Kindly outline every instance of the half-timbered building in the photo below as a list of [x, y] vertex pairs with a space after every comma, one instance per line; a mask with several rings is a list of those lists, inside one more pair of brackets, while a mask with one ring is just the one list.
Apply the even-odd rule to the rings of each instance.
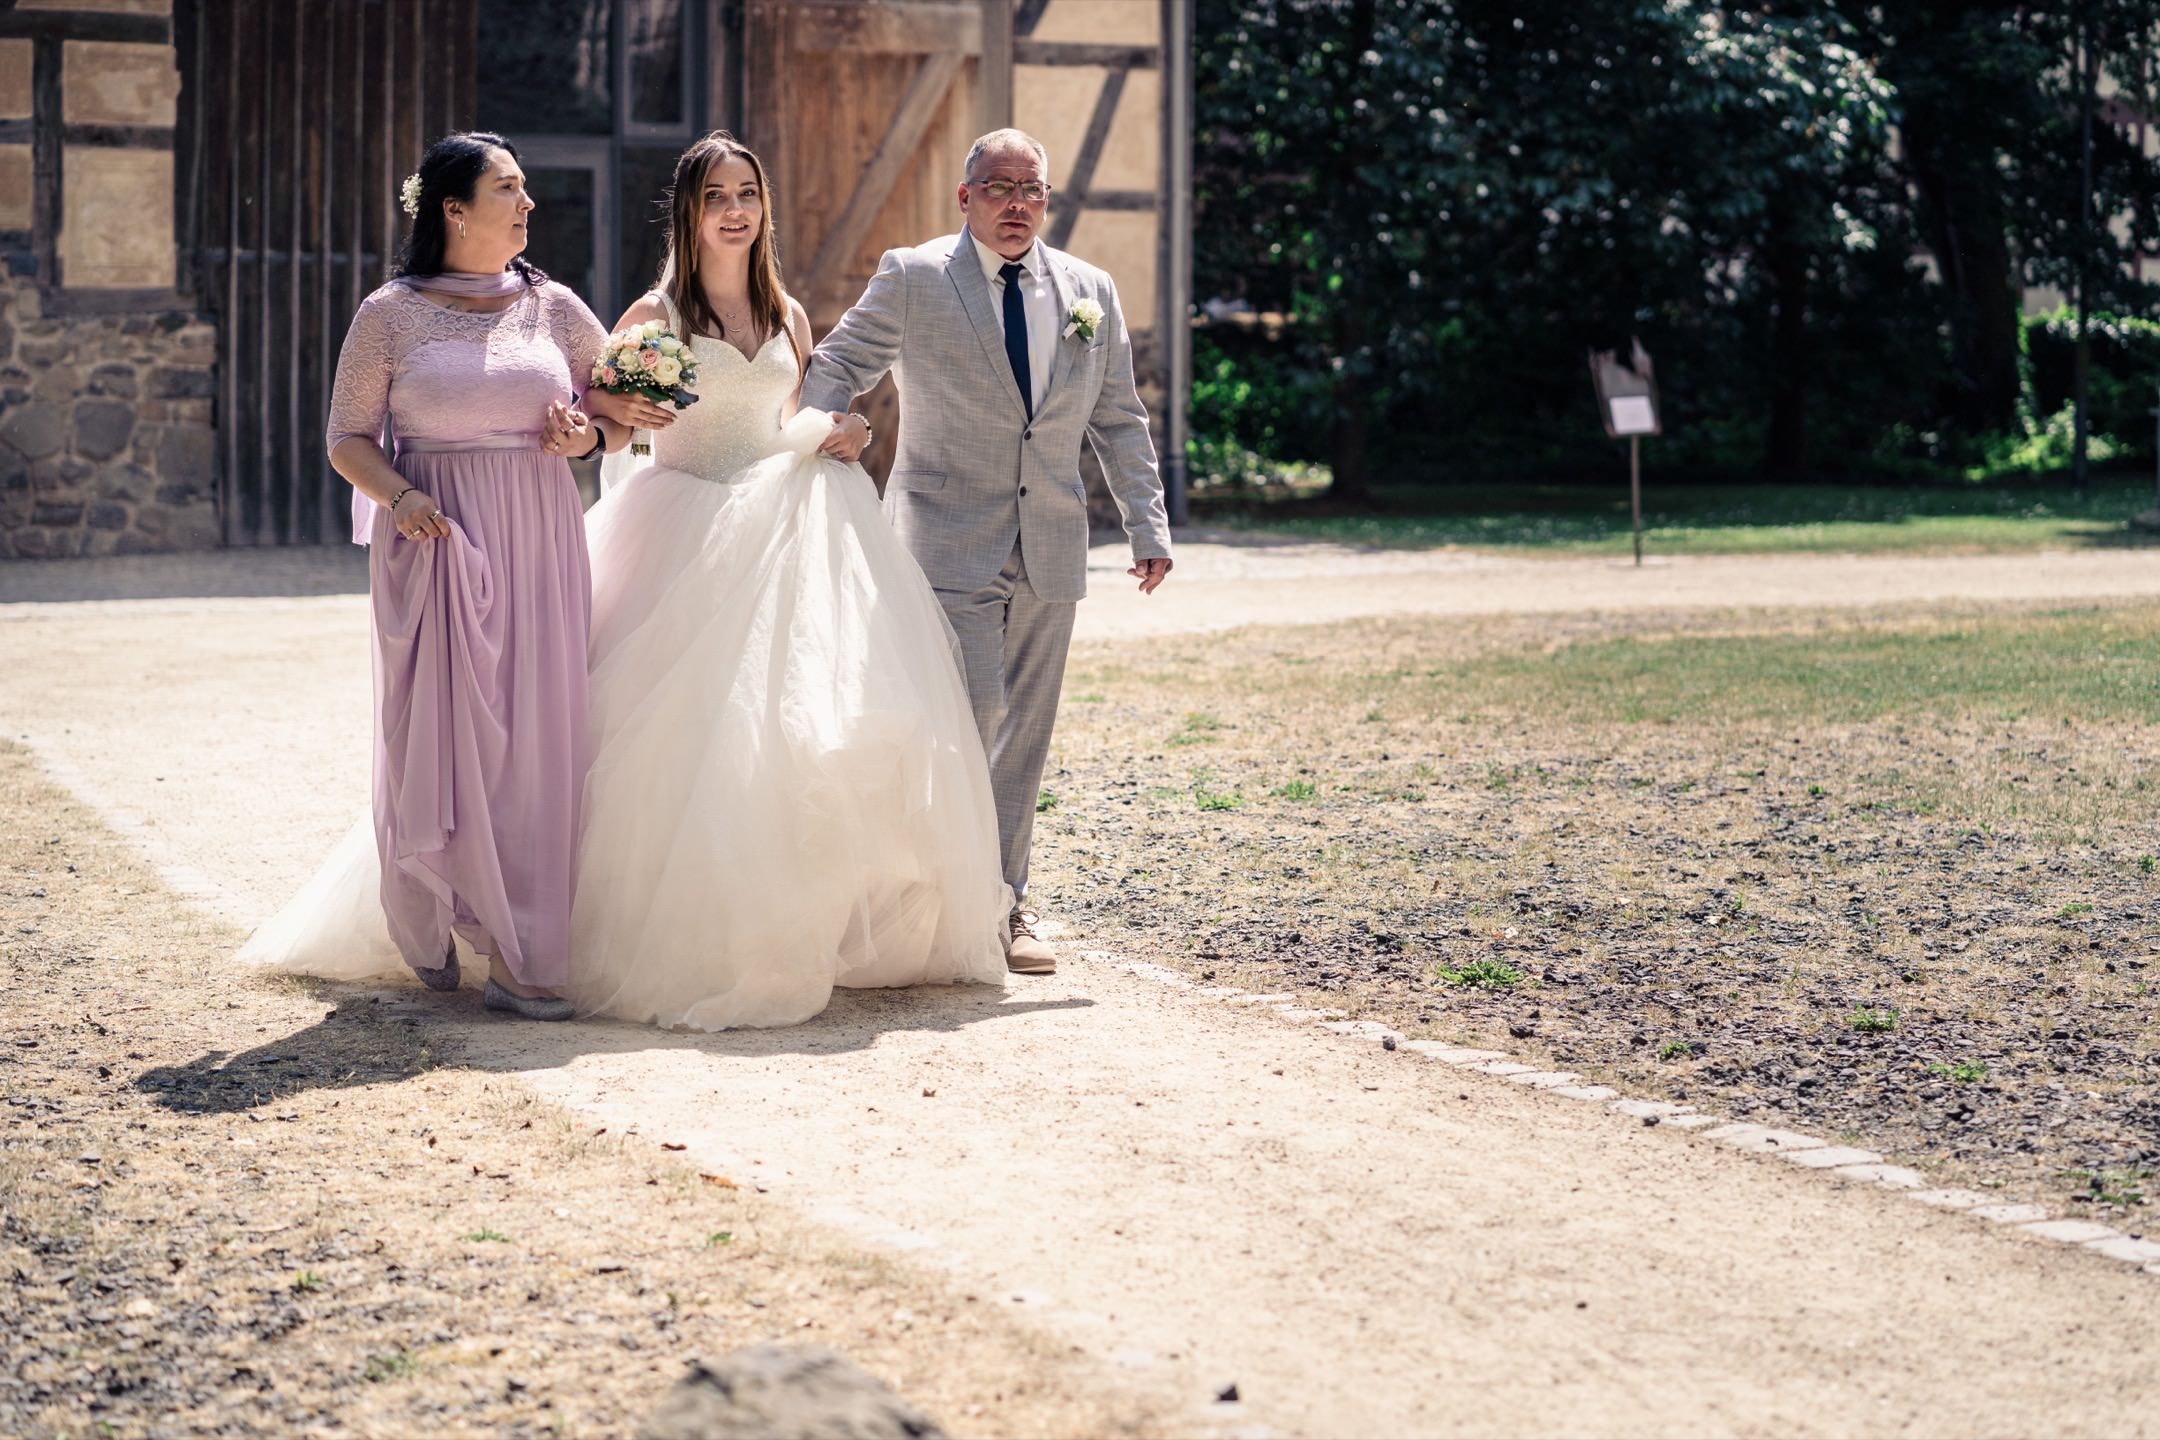
[[[384, 279], [401, 230], [395, 192], [431, 137], [456, 127], [498, 130], [517, 144], [538, 203], [531, 257], [610, 319], [654, 281], [665, 227], [660, 198], [678, 151], [707, 128], [735, 129], [768, 161], [784, 267], [822, 333], [861, 291], [883, 250], [957, 229], [954, 195], [968, 141], [986, 129], [1016, 123], [1047, 143], [1056, 188], [1047, 239], [1109, 270], [1118, 280], [1174, 498], [1181, 496], [1189, 270], [1189, 6], [1186, 0], [0, 0], [0, 558], [342, 542], [343, 483], [329, 468], [320, 443], [337, 348], [358, 300]], [[880, 474], [901, 418], [888, 392], [865, 398], [881, 432], [871, 467]]]

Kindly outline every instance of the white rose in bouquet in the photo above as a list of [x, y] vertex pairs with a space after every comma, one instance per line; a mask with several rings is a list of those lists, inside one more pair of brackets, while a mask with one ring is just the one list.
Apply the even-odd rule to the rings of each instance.
[[[594, 368], [592, 379], [595, 387], [614, 393], [636, 393], [660, 404], [671, 404], [680, 411], [699, 399], [693, 389], [699, 371], [695, 356], [662, 320], [631, 325], [611, 337]], [[635, 429], [632, 436], [632, 452], [650, 454], [650, 433]]]

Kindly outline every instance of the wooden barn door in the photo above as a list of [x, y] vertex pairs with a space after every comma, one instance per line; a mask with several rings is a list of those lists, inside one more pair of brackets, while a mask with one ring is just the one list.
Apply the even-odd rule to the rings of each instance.
[[746, 12], [744, 34], [746, 137], [765, 161], [777, 192], [776, 214], [790, 290], [807, 305], [816, 330], [825, 331], [861, 292], [884, 249], [950, 232], [958, 223], [953, 197], [968, 142], [1010, 118], [1010, 0], [754, 0]]
[[195, 286], [222, 331], [219, 393], [220, 505], [226, 545], [332, 544], [348, 540], [348, 489], [329, 466], [321, 443], [338, 351], [359, 300], [384, 280], [402, 230], [396, 190], [432, 137], [470, 125], [474, 111], [475, 0], [183, 0], [177, 13], [190, 141], [184, 184], [194, 194]]
[[[860, 297], [886, 248], [923, 241], [959, 228], [955, 194], [968, 144], [983, 131], [1010, 122], [1012, 0], [752, 0], [743, 16], [745, 137], [765, 162], [775, 190], [775, 217], [788, 288], [803, 302], [820, 337]], [[878, 436], [865, 464], [881, 479], [887, 471], [900, 421], [889, 380], [865, 402]]]
[[[1186, 0], [750, 0], [743, 17], [745, 135], [769, 166], [787, 281], [822, 335], [860, 295], [883, 250], [950, 233], [960, 226], [955, 197], [968, 142], [988, 129], [1014, 123], [1046, 142], [1055, 189], [1044, 239], [1113, 273], [1134, 341], [1140, 391], [1153, 416], [1174, 519], [1183, 520], [1183, 413], [1188, 387], [1190, 20]], [[866, 462], [882, 479], [900, 423], [888, 382], [866, 402], [879, 436]], [[1116, 514], [1089, 454], [1083, 457], [1095, 519], [1112, 523]]]

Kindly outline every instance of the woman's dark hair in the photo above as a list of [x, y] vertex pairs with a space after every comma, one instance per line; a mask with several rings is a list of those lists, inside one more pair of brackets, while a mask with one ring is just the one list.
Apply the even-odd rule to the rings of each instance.
[[[417, 172], [419, 183], [417, 214], [413, 217], [394, 264], [393, 276], [430, 276], [442, 273], [447, 242], [447, 224], [442, 203], [449, 199], [471, 202], [481, 178], [488, 170], [492, 153], [499, 150], [517, 159], [516, 149], [503, 137], [495, 133], [474, 131], [450, 133], [434, 142], [425, 153]], [[519, 255], [509, 265], [532, 288], [546, 283], [546, 274]]]

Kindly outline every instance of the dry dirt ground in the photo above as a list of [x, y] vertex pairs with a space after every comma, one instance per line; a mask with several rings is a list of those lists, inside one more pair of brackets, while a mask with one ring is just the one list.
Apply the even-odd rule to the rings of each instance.
[[8, 1318], [0, 1338], [0, 1433], [27, 1436], [244, 1435], [607, 1435], [628, 1433], [696, 1356], [766, 1339], [838, 1345], [963, 1434], [1159, 1434], [1163, 1407], [977, 1293], [870, 1250], [662, 1144], [539, 1102], [528, 1087], [446, 1056], [400, 995], [241, 979], [225, 965], [237, 934], [193, 915], [136, 854], [8, 744], [0, 749], [0, 941], [10, 999], [0, 1022], [0, 1287]]
[[[351, 818], [365, 773], [365, 611], [338, 587], [229, 569], [133, 578], [164, 600], [0, 607], [0, 770], [0, 929], [13, 987], [1, 1052], [3, 1259], [24, 1323], [1, 1340], [0, 1428], [43, 1434], [515, 1431], [621, 1434], [694, 1351], [806, 1330], [847, 1349], [957, 1429], [982, 1433], [2148, 1434], [2159, 1281], [2128, 1267], [1569, 1102], [1158, 986], [1082, 953], [1100, 945], [1253, 986], [1277, 983], [1457, 1035], [1520, 1027], [1498, 1049], [1552, 1048], [1648, 1094], [1677, 1085], [1730, 1110], [1759, 1082], [1711, 1073], [1746, 1053], [1715, 999], [1657, 960], [1669, 944], [1701, 949], [1735, 855], [1702, 843], [1804, 777], [1722, 745], [1637, 757], [1673, 794], [1631, 799], [1594, 726], [1452, 742], [1429, 776], [1393, 775], [1397, 752], [1309, 694], [1227, 714], [1233, 674], [1370, 643], [1361, 675], [1400, 668], [1391, 645], [1473, 657], [1510, 644], [1509, 620], [1433, 628], [1179, 638], [1256, 619], [1348, 620], [1362, 613], [1578, 612], [1534, 629], [1686, 624], [1745, 582], [1778, 603], [1992, 602], [2160, 593], [2155, 577], [2113, 555], [1902, 561], [1750, 560], [1743, 572], [1694, 561], [1634, 576], [1606, 565], [1358, 555], [1321, 548], [1191, 550], [1178, 609], [1106, 593], [1089, 603], [1043, 848], [1071, 938], [1063, 974], [1009, 989], [850, 996], [795, 1031], [683, 1038], [618, 1026], [490, 1024], [465, 997], [263, 984], [223, 967], [239, 929], [285, 896]], [[1214, 827], [1259, 816], [1299, 730], [1372, 791], [1327, 840], [1353, 860], [1248, 864], [1249, 838]], [[1535, 777], [1571, 754], [1623, 819], [1573, 822], [1640, 877], [1538, 877], [1520, 835], [1561, 819]], [[1426, 961], [1516, 960], [1538, 967], [1538, 995], [1439, 991]], [[1817, 1058], [1817, 1093], [1847, 1068], [1835, 1036], [1794, 1031], [1767, 1050]], [[1624, 1031], [1705, 1044], [1654, 1066], [1610, 1045]], [[1796, 896], [1748, 891], [1784, 927], [1827, 923]], [[1373, 837], [1372, 917], [1347, 905], [1364, 836]], [[2080, 967], [2073, 1026], [2117, 1023]], [[1645, 922], [1618, 913], [1627, 882], [1675, 902]], [[1675, 822], [1702, 832], [1686, 853], [1639, 842]], [[1431, 803], [1452, 853], [1415, 854]], [[1251, 809], [1201, 810], [1218, 784], [1253, 797]], [[1930, 1133], [1918, 1123], [1862, 1138], [1892, 1150]], [[1868, 836], [1880, 867], [1919, 829]], [[1798, 977], [1842, 1006], [1843, 970]], [[1726, 988], [1773, 966], [1743, 948]], [[0, 585], [97, 585], [82, 571]], [[1759, 1091], [1814, 1106], [1798, 1082]], [[1488, 761], [1518, 800], [1496, 807]]]
[[[2160, 1223], [2160, 695], [2154, 695], [2160, 606], [2134, 601], [2074, 608], [1957, 604], [1798, 612], [1646, 611], [1527, 620], [1394, 620], [1247, 630], [1190, 644], [1088, 651], [1071, 673], [1057, 769], [1045, 778], [1038, 881], [1066, 920], [1115, 949], [1178, 958], [1213, 982], [1307, 991], [1417, 1036], [1509, 1051], [1558, 1069], [1892, 1152], [1950, 1185], [1993, 1187], [2131, 1230]], [[1823, 648], [1852, 668], [1933, 664], [1946, 713], [1912, 712], [1898, 693], [1811, 695], [1790, 669], [1819, 661]], [[2114, 632], [2133, 713], [2090, 714], [2091, 697], [2050, 694], [2049, 672], [2104, 669], [2087, 637]], [[1685, 713], [1723, 705], [1683, 672], [1733, 645], [1764, 648], [1743, 715]], [[1566, 671], [1549, 662], [1573, 651], [1604, 655]], [[1986, 663], [2011, 643], [2024, 648], [2009, 667]]]

